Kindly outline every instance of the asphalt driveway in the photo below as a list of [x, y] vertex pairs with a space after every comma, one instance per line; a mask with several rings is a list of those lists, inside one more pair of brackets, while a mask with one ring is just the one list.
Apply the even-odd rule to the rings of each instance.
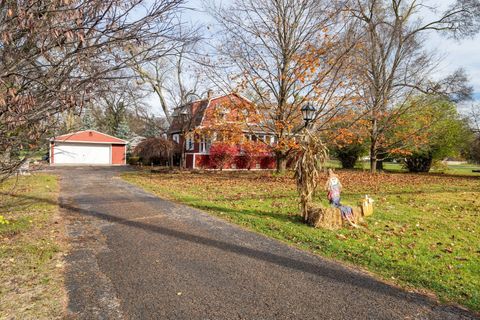
[[95, 167], [55, 168], [61, 177], [61, 207], [67, 222], [67, 231], [72, 247], [67, 259], [68, 318], [79, 319], [443, 319], [473, 319], [473, 315], [458, 308], [438, 305], [428, 297], [404, 291], [381, 282], [366, 274], [302, 251], [220, 220], [201, 211], [160, 199], [120, 179], [118, 175], [122, 168]]

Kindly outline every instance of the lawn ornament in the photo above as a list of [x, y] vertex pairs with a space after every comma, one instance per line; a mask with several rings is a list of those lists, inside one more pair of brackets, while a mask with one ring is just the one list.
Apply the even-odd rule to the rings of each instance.
[[334, 207], [326, 207], [319, 205], [311, 204], [308, 209], [308, 224], [316, 228], [322, 228], [332, 230], [341, 229], [346, 223], [354, 227], [358, 227], [358, 224], [364, 221], [365, 217], [369, 216], [373, 214], [373, 204], [374, 200], [367, 195], [360, 201], [358, 206], [352, 207], [352, 216], [347, 219], [342, 217], [341, 209]]

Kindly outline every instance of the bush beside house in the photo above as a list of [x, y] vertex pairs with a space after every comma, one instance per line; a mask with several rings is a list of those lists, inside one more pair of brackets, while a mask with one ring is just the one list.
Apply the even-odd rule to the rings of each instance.
[[146, 165], [152, 164], [159, 165], [170, 165], [170, 164], [176, 144], [172, 141], [164, 138], [147, 138], [138, 144], [134, 149], [132, 158], [136, 160], [136, 162], [140, 162]]

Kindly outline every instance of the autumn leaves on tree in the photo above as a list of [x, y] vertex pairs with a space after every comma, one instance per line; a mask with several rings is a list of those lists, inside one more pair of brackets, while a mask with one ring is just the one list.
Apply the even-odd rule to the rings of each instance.
[[[456, 39], [473, 35], [480, 31], [480, 0], [451, 0], [445, 8], [433, 8], [420, 1], [396, 0], [234, 0], [227, 6], [217, 6], [214, 0], [208, 11], [218, 23], [211, 52], [198, 54], [203, 38], [198, 27], [187, 28], [179, 18], [183, 0], [124, 1], [120, 0], [67, 1], [57, 0], [45, 3], [41, 1], [0, 1], [0, 146], [2, 153], [0, 160], [0, 175], [6, 176], [15, 171], [29, 155], [45, 146], [46, 137], [55, 135], [72, 114], [80, 114], [85, 107], [99, 104], [117, 82], [127, 80], [133, 86], [140, 83], [156, 92], [168, 122], [169, 118], [169, 102], [180, 105], [199, 97], [198, 86], [204, 80], [225, 93], [238, 92], [253, 102], [253, 108], [239, 107], [243, 118], [242, 124], [212, 124], [221, 140], [236, 143], [233, 132], [256, 131], [274, 136], [274, 143], [264, 142], [258, 144], [276, 155], [277, 171], [284, 171], [288, 159], [297, 155], [299, 138], [304, 127], [300, 109], [308, 102], [317, 107], [310, 129], [325, 141], [346, 166], [351, 166], [358, 155], [368, 151], [371, 159], [371, 171], [375, 172], [378, 163], [394, 154], [408, 155], [414, 149], [398, 141], [412, 141], [421, 146], [424, 140], [422, 133], [434, 122], [417, 120], [415, 128], [406, 126], [406, 118], [415, 116], [431, 101], [438, 99], [454, 102], [470, 97], [471, 91], [465, 74], [461, 69], [442, 79], [433, 79], [438, 64], [434, 54], [424, 46], [424, 37], [436, 32]], [[191, 78], [186, 81], [187, 61], [195, 65]]]
[[118, 0], [94, 0], [90, 1], [64, 0], [40, 1], [26, 0], [28, 1], [0, 1], [0, 154], [0, 180], [13, 172], [33, 153], [44, 147], [47, 138], [55, 134], [69, 112], [79, 113], [83, 107], [98, 100], [105, 92], [110, 92], [113, 81], [128, 78], [126, 71], [129, 60], [133, 58], [126, 49], [133, 46], [143, 48], [135, 57], [141, 54], [144, 59], [154, 59], [161, 55], [165, 55], [173, 25], [172, 15], [182, 2], [181, 0], [124, 1]]
[[[332, 1], [302, 0], [264, 1], [256, 0], [236, 0], [230, 8], [212, 8], [213, 16], [220, 22], [223, 36], [218, 51], [226, 79], [228, 89], [244, 92], [257, 104], [262, 127], [267, 131], [275, 133], [277, 143], [272, 150], [276, 153], [278, 171], [283, 171], [288, 157], [298, 148], [296, 141], [303, 127], [300, 110], [301, 106], [310, 102], [316, 106], [316, 113], [312, 123], [312, 131], [324, 137], [347, 166], [352, 166], [359, 155], [369, 151], [372, 173], [391, 155], [408, 155], [412, 149], [399, 141], [412, 141], [420, 144], [424, 138], [420, 133], [433, 123], [425, 121], [423, 130], [405, 129], [405, 114], [415, 115], [423, 108], [417, 100], [423, 95], [454, 101], [467, 98], [471, 92], [465, 75], [461, 69], [439, 81], [432, 78], [437, 66], [437, 59], [423, 45], [422, 36], [436, 32], [457, 38], [475, 34], [479, 29], [480, 6], [478, 1], [457, 0], [442, 13], [420, 1], [378, 0]], [[423, 19], [427, 16], [433, 16], [431, 20]]]

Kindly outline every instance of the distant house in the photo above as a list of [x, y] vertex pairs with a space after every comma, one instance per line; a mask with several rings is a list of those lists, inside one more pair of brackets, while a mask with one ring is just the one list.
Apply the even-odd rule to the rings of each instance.
[[[208, 98], [191, 102], [174, 110], [173, 115], [173, 120], [168, 131], [168, 137], [182, 146], [185, 157], [185, 167], [191, 169], [197, 169], [202, 168], [209, 169], [213, 168], [209, 158], [211, 144], [220, 140], [219, 136], [223, 134], [215, 127], [218, 122], [218, 117], [224, 117], [223, 126], [227, 128], [230, 126], [238, 125], [239, 113], [246, 109], [240, 106], [253, 106], [252, 102], [238, 94], [234, 93], [215, 97], [208, 96]], [[254, 122], [244, 124], [236, 134], [242, 135], [243, 139], [264, 141], [266, 144], [273, 145], [275, 142], [275, 136], [271, 133], [265, 132], [259, 125]], [[256, 156], [256, 163], [254, 169], [273, 169], [275, 166], [275, 159], [273, 154], [267, 153], [263, 153]], [[240, 153], [235, 160], [231, 163], [230, 169], [245, 169]], [[200, 132], [210, 132], [210, 134], [203, 134]]]
[[146, 137], [140, 136], [135, 136], [127, 140], [127, 145], [129, 149], [130, 150], [134, 150], [137, 145], [146, 139]]

